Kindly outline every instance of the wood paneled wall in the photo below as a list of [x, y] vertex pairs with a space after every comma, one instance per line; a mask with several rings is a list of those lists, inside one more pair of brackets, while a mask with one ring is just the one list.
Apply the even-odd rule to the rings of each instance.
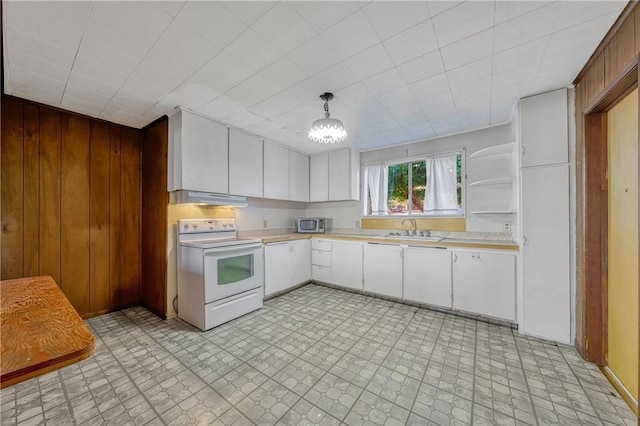
[[165, 116], [142, 130], [142, 210], [145, 220], [142, 226], [142, 304], [159, 316], [166, 319], [167, 313], [167, 220], [168, 202], [167, 181], [168, 129], [168, 118]]
[[640, 8], [633, 0], [626, 7], [587, 63], [574, 82], [576, 86], [576, 159], [577, 181], [577, 278], [576, 301], [576, 346], [585, 359], [603, 365], [606, 352], [606, 281], [607, 189], [605, 172], [607, 163], [606, 148], [606, 114], [601, 113], [625, 95], [638, 81], [638, 55], [640, 51]]
[[41, 275], [51, 275], [78, 312], [86, 317], [138, 304], [140, 300], [141, 261], [141, 187], [140, 130], [93, 119], [9, 96], [2, 96], [1, 185], [1, 279], [7, 279]]

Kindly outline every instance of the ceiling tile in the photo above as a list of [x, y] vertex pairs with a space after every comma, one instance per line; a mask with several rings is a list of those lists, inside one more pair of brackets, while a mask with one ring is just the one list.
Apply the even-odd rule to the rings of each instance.
[[493, 26], [494, 12], [495, 1], [467, 1], [448, 10], [434, 17], [432, 20], [439, 46], [443, 47], [455, 42], [463, 39], [487, 29]]
[[256, 74], [225, 93], [225, 95], [242, 105], [249, 107], [270, 97], [282, 90], [268, 80], [260, 75]]
[[531, 41], [549, 34], [552, 30], [556, 19], [562, 6], [561, 3], [552, 3], [545, 6], [498, 25], [494, 29], [494, 52], [501, 52], [527, 42]]
[[[220, 49], [209, 42], [203, 37], [178, 22], [173, 22], [145, 57], [145, 62], [152, 66], [163, 69], [165, 73], [179, 80], [183, 80], [189, 77], [197, 71], [206, 63], [218, 53]], [[167, 61], [167, 57], [171, 57], [172, 61]]]
[[320, 36], [338, 57], [343, 60], [352, 56], [380, 42], [380, 40], [371, 26], [366, 17], [360, 10], [321, 33]]
[[174, 0], [155, 0], [151, 2], [155, 7], [160, 9], [164, 12], [174, 17], [178, 15], [178, 14], [186, 3], [186, 0], [182, 0], [178, 1]]
[[337, 99], [338, 99], [345, 105], [349, 105], [367, 100], [373, 98], [373, 96], [369, 90], [364, 84], [360, 83], [355, 83], [355, 84], [337, 91], [334, 93]]
[[389, 70], [376, 75], [365, 80], [363, 82], [372, 94], [379, 95], [405, 86], [404, 80], [397, 69], [393, 68]]
[[408, 87], [415, 99], [420, 98], [440, 91], [444, 88], [448, 87], [447, 77], [446, 79], [446, 73], [442, 73], [435, 76], [424, 79], [410, 85]]
[[49, 63], [36, 56], [29, 55], [14, 49], [10, 48], [5, 51], [6, 63], [10, 66], [25, 70], [28, 70], [37, 74], [56, 80], [66, 82], [70, 73], [70, 69]]
[[491, 55], [492, 54], [493, 34], [493, 29], [490, 29], [473, 36], [459, 41], [441, 49], [441, 53], [446, 71], [460, 66], [468, 64]]
[[94, 117], [98, 117], [103, 110], [105, 106], [101, 104], [97, 104], [83, 99], [76, 98], [72, 96], [67, 93], [65, 93], [62, 99], [61, 104], [64, 108], [76, 112]]
[[540, 38], [500, 52], [493, 55], [492, 74], [499, 74], [526, 64], [535, 63], [539, 62], [542, 58], [545, 50], [548, 44], [548, 36]]
[[180, 80], [170, 76], [162, 71], [162, 68], [156, 68], [143, 61], [130, 76], [123, 86], [126, 89], [140, 94], [152, 99], [159, 99], [164, 96], [169, 92], [179, 86], [181, 82]]
[[150, 106], [144, 106], [144, 104], [136, 103], [135, 104], [126, 102], [125, 101], [113, 98], [108, 104], [107, 108], [112, 108], [122, 112], [130, 114], [134, 116], [139, 116], [146, 112]]
[[492, 100], [491, 109], [491, 124], [496, 124], [505, 123], [510, 121], [512, 112], [513, 112], [516, 105], [514, 102], [509, 101], [505, 102], [495, 103]]
[[274, 1], [263, 1], [226, 1], [221, 3], [237, 17], [243, 21], [246, 25], [251, 25], [256, 21], [270, 9], [278, 3]]
[[318, 34], [306, 23], [289, 3], [280, 2], [259, 19], [252, 27], [255, 31], [268, 41], [283, 54], [287, 54], [305, 42], [315, 37]]
[[495, 20], [494, 24], [496, 25], [515, 18], [524, 14], [540, 8], [552, 3], [551, 1], [545, 1], [537, 0], [529, 1], [526, 0], [522, 1], [496, 1], [495, 10]]
[[406, 86], [404, 86], [395, 90], [381, 94], [377, 96], [378, 101], [385, 107], [393, 111], [396, 105], [410, 102], [414, 100], [414, 98], [412, 94]]
[[108, 96], [77, 87], [69, 83], [65, 88], [64, 92], [64, 96], [70, 96], [78, 100], [80, 100], [93, 103], [93, 104], [102, 106], [103, 109], [110, 101], [112, 96]]
[[536, 77], [537, 78], [556, 74], [562, 70], [572, 71], [575, 77], [578, 72], [573, 71], [586, 62], [591, 55], [592, 51], [591, 47], [581, 48], [548, 58], [543, 59], [540, 63]]
[[291, 2], [291, 4], [315, 31], [319, 33], [334, 25], [359, 9], [361, 5], [357, 2], [349, 1], [332, 1], [329, 8], [326, 2], [310, 1]]
[[96, 1], [94, 5], [85, 33], [86, 34], [103, 42], [112, 48], [126, 53], [137, 58], [142, 58], [170, 24], [172, 17], [150, 4], [143, 2], [106, 2]]
[[82, 36], [82, 31], [86, 22], [89, 8], [85, 7], [77, 11], [85, 13], [74, 13], [80, 20], [79, 24], [65, 26], [56, 20], [56, 16], [63, 14], [55, 12], [64, 10], [59, 7], [52, 7], [48, 3], [21, 1], [12, 1], [3, 4], [3, 11], [6, 15], [4, 22], [6, 27], [14, 28], [37, 39], [43, 40], [52, 45], [57, 46], [65, 50], [75, 51]]
[[[304, 71], [290, 60], [289, 58], [283, 57], [261, 71], [260, 74], [275, 84], [280, 87], [289, 87], [298, 83], [310, 77], [313, 74]], [[230, 70], [226, 70], [226, 73], [230, 73]]]
[[224, 47], [246, 30], [247, 26], [220, 3], [211, 1], [192, 1], [186, 3], [177, 17], [178, 21], [191, 29], [219, 47]]
[[130, 55], [124, 52], [119, 51], [104, 43], [96, 39], [85, 34], [80, 44], [78, 55], [110, 68], [117, 69], [120, 73], [128, 74], [132, 72], [142, 60], [143, 55], [136, 57]]
[[122, 86], [128, 77], [128, 74], [123, 73], [118, 70], [93, 61], [83, 56], [77, 55], [72, 71], [78, 73], [98, 79], [110, 85], [119, 87]]
[[18, 81], [36, 88], [40, 87], [48, 91], [61, 94], [65, 86], [65, 81], [56, 80], [30, 71], [19, 68], [13, 66], [9, 66], [9, 70], [13, 81]]
[[225, 52], [220, 52], [189, 79], [192, 82], [208, 86], [221, 93], [226, 91], [253, 75], [255, 72], [252, 68], [229, 54]]
[[287, 56], [294, 64], [310, 75], [326, 69], [341, 61], [337, 56], [320, 37], [315, 37], [290, 53]]
[[386, 2], [383, 1], [379, 2], [371, 2], [362, 9], [377, 34], [382, 41], [403, 31], [409, 27], [411, 27], [428, 19], [430, 15], [426, 2], [410, 1]]
[[449, 84], [452, 87], [459, 86], [473, 81], [477, 79], [483, 79], [491, 76], [492, 62], [492, 58], [485, 58], [478, 61], [447, 71], [447, 76]]
[[59, 105], [60, 100], [62, 97], [62, 91], [50, 90], [41, 85], [35, 86], [29, 84], [24, 81], [16, 80], [12, 80], [11, 87], [12, 89], [11, 94], [25, 99], [29, 99], [49, 105]]
[[605, 32], [595, 31], [591, 28], [595, 27], [602, 28], [608, 28], [614, 22], [618, 15], [616, 12], [614, 12], [568, 28], [554, 33], [549, 37], [549, 41], [545, 53], [545, 57], [549, 57], [583, 47], [597, 45], [604, 36]]
[[[182, 84], [158, 102], [161, 104], [172, 107], [182, 107], [188, 109], [197, 109], [217, 98], [222, 94], [222, 91], [217, 91], [208, 85], [199, 83], [195, 81], [189, 80]], [[116, 96], [121, 93], [119, 91]]]
[[4, 27], [4, 34], [6, 37], [4, 39], [6, 46], [10, 46], [14, 50], [40, 58], [44, 61], [65, 68], [71, 69], [75, 56], [75, 51], [66, 50], [42, 40], [38, 39], [14, 29], [10, 27]]
[[229, 117], [225, 120], [229, 125], [237, 127], [242, 129], [253, 124], [263, 121], [263, 118], [256, 115], [248, 111], [241, 111]]
[[297, 98], [288, 92], [281, 92], [249, 108], [250, 112], [264, 118], [272, 118], [292, 110], [302, 105], [302, 102]]
[[378, 44], [352, 57], [345, 61], [348, 66], [354, 72], [356, 77], [360, 79], [364, 79], [394, 67], [393, 62], [382, 45], [383, 44]]
[[259, 70], [274, 62], [282, 56], [278, 50], [254, 31], [249, 29], [228, 45], [225, 51], [240, 60], [257, 70]]
[[538, 64], [534, 63], [521, 66], [502, 73], [493, 75], [492, 78], [492, 89], [494, 92], [504, 88], [529, 81], [534, 78], [538, 69]]
[[568, 1], [563, 2], [555, 27], [556, 31], [576, 25], [604, 15], [612, 14], [607, 24], [603, 24], [608, 28], [614, 23], [617, 17], [628, 3], [627, 1], [613, 0], [605, 1], [589, 1], [587, 8], [582, 2]]
[[104, 82], [82, 74], [76, 72], [72, 72], [70, 76], [68, 81], [68, 85], [73, 86], [87, 91], [96, 93], [106, 97], [111, 97], [118, 91], [118, 87], [107, 84]]
[[431, 1], [427, 2], [427, 6], [430, 11], [431, 16], [436, 16], [464, 2], [462, 1], [451, 1], [448, 0], [444, 1]]
[[455, 113], [455, 105], [451, 94], [451, 90], [447, 88], [447, 89], [438, 91], [427, 96], [421, 97], [416, 99], [425, 114], [430, 114], [437, 110], [441, 110], [447, 108], [453, 113]]
[[389, 54], [396, 64], [402, 64], [406, 62], [417, 58], [435, 50], [439, 47], [438, 46], [431, 20], [429, 20], [413, 27], [384, 41], [383, 43]]
[[342, 62], [335, 65], [322, 72], [316, 74], [304, 82], [319, 95], [325, 92], [333, 92], [349, 86], [357, 82], [359, 80], [356, 76], [346, 64]]
[[423, 114], [420, 105], [413, 99], [406, 102], [396, 104], [389, 110], [391, 114], [394, 118], [409, 116], [414, 116], [417, 114]]
[[437, 50], [410, 61], [398, 66], [397, 68], [406, 83], [408, 84], [442, 73], [444, 69], [443, 61], [439, 50]]
[[491, 77], [487, 77], [487, 78], [480, 80], [467, 83], [463, 85], [452, 88], [451, 92], [457, 106], [458, 101], [472, 97], [483, 95], [489, 95], [491, 88]]
[[246, 109], [245, 106], [224, 94], [198, 109], [197, 112], [199, 112], [206, 116], [210, 117], [216, 120], [221, 121], [228, 117]]

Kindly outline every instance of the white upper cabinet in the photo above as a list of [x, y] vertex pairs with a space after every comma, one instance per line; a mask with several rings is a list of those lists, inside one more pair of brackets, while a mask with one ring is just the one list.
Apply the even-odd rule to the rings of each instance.
[[323, 153], [310, 156], [310, 192], [309, 196], [311, 202], [321, 202], [329, 200], [329, 168], [328, 163], [329, 157], [327, 153]]
[[233, 195], [240, 195], [254, 197], [263, 197], [263, 141], [258, 137], [241, 132], [234, 129], [229, 129], [229, 193]]
[[359, 200], [359, 153], [349, 148], [345, 148], [329, 152], [329, 201], [352, 200]]
[[310, 180], [310, 201], [328, 201], [359, 200], [359, 174], [360, 170], [359, 157], [359, 153], [349, 148], [343, 148], [323, 154], [312, 155], [310, 171], [311, 175]]
[[527, 167], [550, 164], [568, 163], [568, 99], [567, 88], [554, 91], [521, 99], [520, 104], [520, 133], [522, 160], [521, 167]]
[[289, 150], [289, 199], [294, 201], [309, 202], [309, 187], [310, 165], [309, 156], [292, 151]]
[[168, 183], [168, 191], [185, 190], [220, 193], [228, 193], [228, 128], [223, 125], [186, 111], [180, 111], [169, 118]]
[[265, 140], [264, 145], [264, 198], [277, 199], [285, 200], [289, 199], [289, 150], [281, 146]]

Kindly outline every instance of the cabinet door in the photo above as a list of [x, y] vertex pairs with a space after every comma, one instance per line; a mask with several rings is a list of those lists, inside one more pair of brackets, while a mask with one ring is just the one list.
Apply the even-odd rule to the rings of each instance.
[[331, 263], [332, 267], [332, 284], [359, 290], [363, 290], [363, 243], [351, 242], [334, 241], [332, 245], [332, 251], [331, 253], [332, 259]]
[[351, 172], [350, 149], [346, 148], [329, 152], [329, 201], [347, 200], [351, 198]]
[[364, 252], [364, 290], [370, 292], [394, 297], [402, 299], [402, 248], [399, 246], [379, 244], [365, 244], [363, 248]]
[[320, 202], [329, 200], [329, 170], [328, 161], [329, 157], [327, 153], [322, 154], [318, 154], [310, 156], [310, 202]]
[[521, 99], [520, 110], [522, 157], [522, 167], [527, 167], [539, 165], [564, 163], [568, 162], [568, 111], [567, 88], [554, 91]]
[[265, 245], [264, 256], [265, 254], [265, 295], [269, 295], [285, 289], [291, 286], [291, 255], [289, 245], [285, 242], [281, 243], [276, 243]]
[[515, 256], [507, 255], [477, 252], [468, 252], [454, 251], [453, 256], [453, 308], [465, 311], [507, 320], [515, 321]]
[[570, 339], [570, 225], [569, 202], [569, 165], [522, 169], [522, 235], [526, 238], [522, 248], [521, 260], [522, 264], [522, 298], [523, 302], [522, 325], [523, 332], [545, 338], [568, 343]]
[[404, 269], [404, 299], [412, 301], [452, 308], [452, 275], [451, 254], [450, 250], [425, 247], [406, 247], [404, 251], [403, 261]]
[[184, 189], [185, 190], [221, 193], [228, 193], [228, 130], [226, 126], [220, 124], [186, 111], [182, 111], [169, 118], [169, 150], [168, 191]]
[[289, 199], [289, 150], [283, 147], [267, 141], [264, 141], [264, 198], [278, 199], [285, 200]]
[[263, 145], [262, 140], [254, 136], [240, 132], [234, 129], [229, 129], [229, 194], [257, 197], [263, 197]]
[[311, 243], [309, 239], [305, 240], [293, 241], [289, 243], [291, 259], [291, 285], [296, 285], [311, 280]]
[[289, 150], [289, 199], [294, 201], [309, 202], [309, 180], [310, 176], [309, 161], [309, 156]]

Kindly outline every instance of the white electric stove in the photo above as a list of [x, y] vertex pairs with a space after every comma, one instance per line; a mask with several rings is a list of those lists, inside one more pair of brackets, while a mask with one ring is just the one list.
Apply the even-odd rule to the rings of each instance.
[[203, 330], [207, 330], [245, 314], [261, 308], [263, 304], [264, 270], [263, 245], [259, 239], [238, 238], [234, 219], [180, 219], [178, 223], [178, 265], [178, 316], [186, 321]]

